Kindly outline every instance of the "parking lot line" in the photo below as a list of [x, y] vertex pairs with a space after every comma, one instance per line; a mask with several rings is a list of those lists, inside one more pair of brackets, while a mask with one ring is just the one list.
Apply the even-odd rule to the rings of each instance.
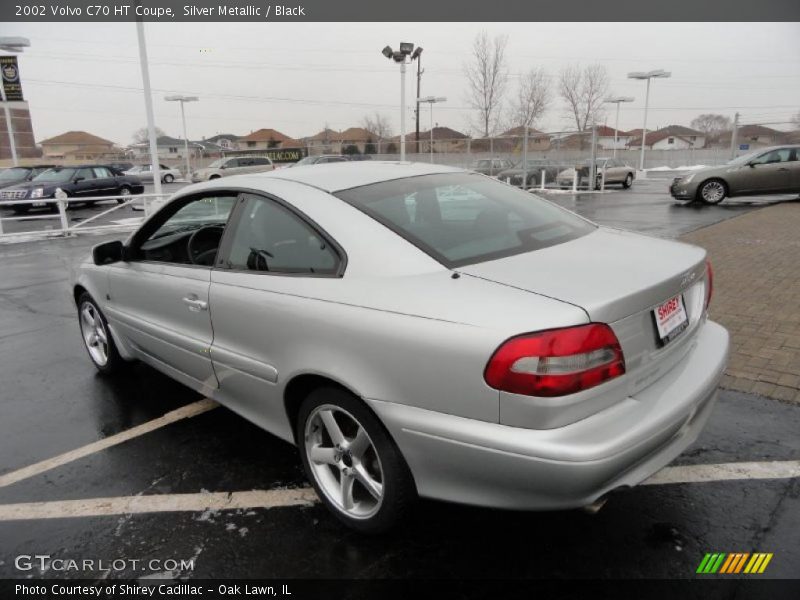
[[663, 469], [644, 482], [643, 485], [657, 485], [681, 483], [696, 483], [748, 479], [780, 479], [800, 477], [800, 460], [790, 461], [746, 462], [700, 465], [675, 466]]
[[4, 487], [111, 447], [153, 431], [177, 421], [195, 416], [216, 408], [218, 404], [211, 399], [206, 398], [169, 412], [160, 417], [119, 433], [51, 458], [0, 476], [0, 488]]
[[[72, 518], [169, 512], [199, 512], [225, 510], [310, 506], [318, 502], [318, 498], [311, 487], [229, 492], [209, 492], [182, 494], [144, 495], [76, 500], [23, 503], [0, 505], [0, 522], [35, 519]], [[643, 483], [645, 485], [692, 484], [719, 481], [781, 479], [800, 477], [800, 460], [792, 461], [753, 462], [667, 467]]]
[[286, 507], [293, 506], [310, 506], [318, 502], [317, 496], [311, 487], [229, 492], [154, 495], [146, 495], [78, 500], [40, 502], [0, 505], [0, 521], [101, 516], [148, 513], [173, 512], [199, 512], [223, 510]]

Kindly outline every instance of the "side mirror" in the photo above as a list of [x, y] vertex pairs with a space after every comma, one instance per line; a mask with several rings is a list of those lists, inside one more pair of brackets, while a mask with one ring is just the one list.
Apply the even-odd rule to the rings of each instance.
[[92, 249], [93, 262], [97, 265], [105, 265], [115, 263], [124, 260], [124, 246], [122, 242], [118, 240], [114, 240], [97, 245]]
[[73, 183], [78, 183], [84, 180], [86, 178], [82, 177], [76, 177], [73, 179]]

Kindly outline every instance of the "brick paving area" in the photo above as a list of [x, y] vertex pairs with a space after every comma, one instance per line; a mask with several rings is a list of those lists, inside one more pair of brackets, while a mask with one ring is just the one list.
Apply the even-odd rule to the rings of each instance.
[[722, 387], [761, 395], [772, 398], [800, 403], [800, 201], [790, 201], [746, 214], [684, 235], [681, 239], [704, 247], [708, 250], [714, 271], [714, 294], [710, 310], [711, 317], [726, 327], [732, 334], [731, 356]]

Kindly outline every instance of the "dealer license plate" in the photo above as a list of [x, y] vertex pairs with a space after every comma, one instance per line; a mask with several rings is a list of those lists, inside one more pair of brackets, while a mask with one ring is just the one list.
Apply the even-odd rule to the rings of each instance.
[[682, 295], [677, 295], [654, 309], [653, 312], [660, 343], [663, 345], [673, 340], [684, 330], [688, 327], [688, 317], [685, 309]]

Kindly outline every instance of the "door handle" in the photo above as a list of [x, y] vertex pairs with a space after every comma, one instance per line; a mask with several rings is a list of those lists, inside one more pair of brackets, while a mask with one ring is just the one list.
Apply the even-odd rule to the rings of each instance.
[[199, 299], [193, 294], [189, 296], [182, 299], [184, 303], [188, 306], [189, 310], [193, 312], [197, 312], [204, 311], [208, 309], [208, 303], [204, 301]]

